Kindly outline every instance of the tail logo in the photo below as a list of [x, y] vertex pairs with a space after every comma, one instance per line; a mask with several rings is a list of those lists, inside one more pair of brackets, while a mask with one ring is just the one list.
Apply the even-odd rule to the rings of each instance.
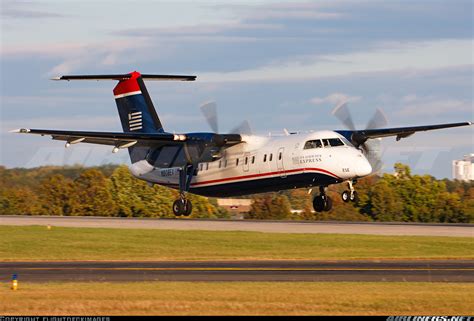
[[128, 114], [129, 126], [130, 131], [132, 131], [139, 130], [143, 128], [142, 117], [142, 112], [138, 111], [139, 112], [131, 112]]

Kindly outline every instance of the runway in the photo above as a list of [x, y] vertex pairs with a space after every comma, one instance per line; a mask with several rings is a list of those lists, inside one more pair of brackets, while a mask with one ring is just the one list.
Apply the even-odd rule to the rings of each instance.
[[0, 225], [15, 225], [19, 226], [34, 225], [72, 227], [111, 228], [154, 229], [181, 230], [241, 231], [247, 231], [277, 233], [316, 233], [349, 234], [396, 235], [442, 236], [459, 237], [474, 237], [474, 224], [446, 224], [424, 223], [397, 223], [365, 222], [337, 222], [307, 221], [278, 221], [256, 220], [226, 220], [192, 219], [185, 218], [173, 219], [143, 218], [78, 217], [44, 216], [6, 216], [0, 215]]
[[98, 282], [171, 281], [296, 281], [310, 282], [319, 281], [396, 282], [474, 282], [474, 260], [423, 260], [417, 261], [395, 260], [385, 261], [212, 261], [180, 262], [176, 261], [148, 262], [0, 262], [0, 277], [2, 282], [7, 282], [13, 274], [17, 274], [19, 282], [41, 282], [64, 281]]

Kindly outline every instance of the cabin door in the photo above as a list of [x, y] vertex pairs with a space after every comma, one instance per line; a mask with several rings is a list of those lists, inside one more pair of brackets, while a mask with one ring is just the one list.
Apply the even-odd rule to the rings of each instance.
[[284, 147], [280, 147], [276, 156], [277, 160], [277, 170], [282, 178], [286, 178], [286, 174], [284, 168]]

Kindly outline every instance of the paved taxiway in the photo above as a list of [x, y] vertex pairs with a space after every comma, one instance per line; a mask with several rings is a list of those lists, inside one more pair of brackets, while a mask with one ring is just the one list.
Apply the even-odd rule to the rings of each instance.
[[144, 281], [360, 281], [389, 282], [394, 281], [405, 282], [474, 282], [474, 260], [422, 260], [416, 261], [394, 260], [386, 261], [198, 261], [192, 262], [174, 261], [152, 262], [90, 262], [0, 262], [0, 278], [6, 281], [15, 273], [21, 282], [82, 281], [107, 281], [111, 282]]
[[321, 233], [354, 234], [393, 235], [449, 236], [456, 237], [474, 237], [474, 224], [435, 224], [411, 223], [335, 222], [305, 221], [271, 221], [249, 220], [220, 220], [198, 219], [163, 219], [141, 218], [118, 218], [96, 217], [69, 217], [47, 216], [0, 216], [0, 225], [44, 225], [71, 227], [117, 228], [157, 229], [180, 230], [201, 230], [224, 231], [248, 231], [282, 233]]

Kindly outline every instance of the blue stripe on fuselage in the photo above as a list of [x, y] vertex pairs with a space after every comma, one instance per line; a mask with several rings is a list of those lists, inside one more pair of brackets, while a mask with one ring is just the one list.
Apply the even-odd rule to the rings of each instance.
[[[188, 191], [191, 193], [211, 197], [226, 197], [239, 196], [258, 193], [271, 192], [279, 191], [288, 189], [312, 187], [317, 186], [325, 186], [341, 182], [337, 179], [328, 175], [320, 173], [303, 173], [299, 174], [295, 174], [284, 177], [274, 177], [229, 183], [219, 184], [201, 187], [193, 187]], [[178, 187], [175, 185], [169, 187], [176, 188]]]

